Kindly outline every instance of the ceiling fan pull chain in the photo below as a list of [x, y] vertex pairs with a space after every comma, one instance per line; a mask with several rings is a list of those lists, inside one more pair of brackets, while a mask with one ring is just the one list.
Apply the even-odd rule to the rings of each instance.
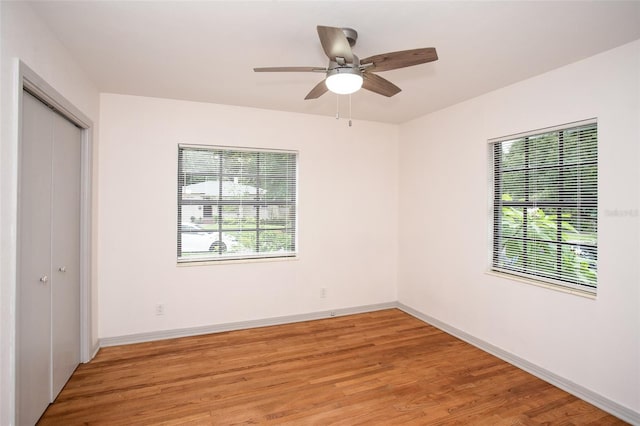
[[340, 119], [339, 118], [339, 96], [340, 95], [336, 94], [336, 120]]
[[348, 123], [349, 127], [352, 127], [352, 106], [351, 99], [352, 101], [352, 96], [353, 95], [349, 94], [349, 121]]

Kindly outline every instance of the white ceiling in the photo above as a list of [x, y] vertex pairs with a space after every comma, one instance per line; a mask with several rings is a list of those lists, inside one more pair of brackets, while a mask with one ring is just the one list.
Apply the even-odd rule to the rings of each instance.
[[[251, 68], [259, 66], [326, 66], [328, 62], [318, 40], [316, 25], [354, 28], [360, 33], [354, 51], [361, 59], [379, 53], [423, 47], [436, 47], [440, 59], [436, 62], [380, 74], [403, 89], [398, 95], [388, 98], [362, 90], [352, 96], [353, 118], [395, 123], [400, 123], [640, 38], [640, 1], [615, 2], [611, 1], [513, 1], [509, 2], [459, 1], [294, 2], [274, 1], [247, 2], [233, 1], [217, 2], [163, 1], [121, 2], [109, 1], [44, 1], [31, 4], [103, 92], [161, 97], [325, 115], [336, 115], [336, 95], [328, 93], [316, 100], [305, 101], [304, 97], [323, 76], [317, 73], [254, 73]], [[348, 114], [348, 97], [341, 96], [341, 115]]]

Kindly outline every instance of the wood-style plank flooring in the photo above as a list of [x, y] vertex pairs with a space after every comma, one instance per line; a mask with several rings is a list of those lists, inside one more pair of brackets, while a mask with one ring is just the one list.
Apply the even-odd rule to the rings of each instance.
[[73, 425], [83, 424], [124, 425], [211, 425], [254, 424], [319, 425], [466, 424], [489, 425], [612, 425], [624, 422], [573, 396], [525, 372], [396, 309], [306, 322], [130, 345], [103, 348], [91, 363], [80, 365], [55, 402], [47, 410], [38, 424]]

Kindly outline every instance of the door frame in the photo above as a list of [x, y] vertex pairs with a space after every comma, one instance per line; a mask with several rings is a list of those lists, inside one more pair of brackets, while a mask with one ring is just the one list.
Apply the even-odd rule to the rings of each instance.
[[[92, 135], [94, 127], [91, 120], [22, 61], [18, 60], [17, 69], [18, 82], [17, 105], [18, 175], [17, 190], [20, 198], [20, 186], [19, 171], [22, 154], [22, 118], [23, 94], [25, 90], [56, 111], [81, 129], [81, 143], [80, 236], [80, 362], [85, 363], [90, 361], [98, 350], [98, 343], [93, 344], [92, 333], [93, 318], [92, 313], [92, 188], [93, 166], [93, 140]], [[19, 235], [16, 239], [16, 287], [20, 281]], [[15, 317], [14, 329], [17, 335], [19, 317], [14, 309]], [[18, 347], [17, 343], [14, 347], [15, 361], [19, 362]], [[19, 293], [15, 287], [16, 302], [15, 307], [19, 307]], [[19, 230], [20, 214], [18, 202], [17, 213], [17, 228]], [[16, 374], [15, 380], [16, 390], [19, 385]], [[16, 340], [21, 337], [16, 335]]]

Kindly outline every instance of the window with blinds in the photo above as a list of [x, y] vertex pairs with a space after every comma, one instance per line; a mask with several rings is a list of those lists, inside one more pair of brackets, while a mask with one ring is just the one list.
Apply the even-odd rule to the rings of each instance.
[[598, 202], [597, 123], [594, 120], [490, 141], [493, 160], [493, 219], [492, 270], [522, 276], [595, 294], [597, 283], [597, 208]]
[[291, 257], [296, 255], [296, 219], [297, 153], [288, 151], [247, 150], [234, 148], [180, 145], [178, 151], [177, 262], [186, 262], [274, 257]]

